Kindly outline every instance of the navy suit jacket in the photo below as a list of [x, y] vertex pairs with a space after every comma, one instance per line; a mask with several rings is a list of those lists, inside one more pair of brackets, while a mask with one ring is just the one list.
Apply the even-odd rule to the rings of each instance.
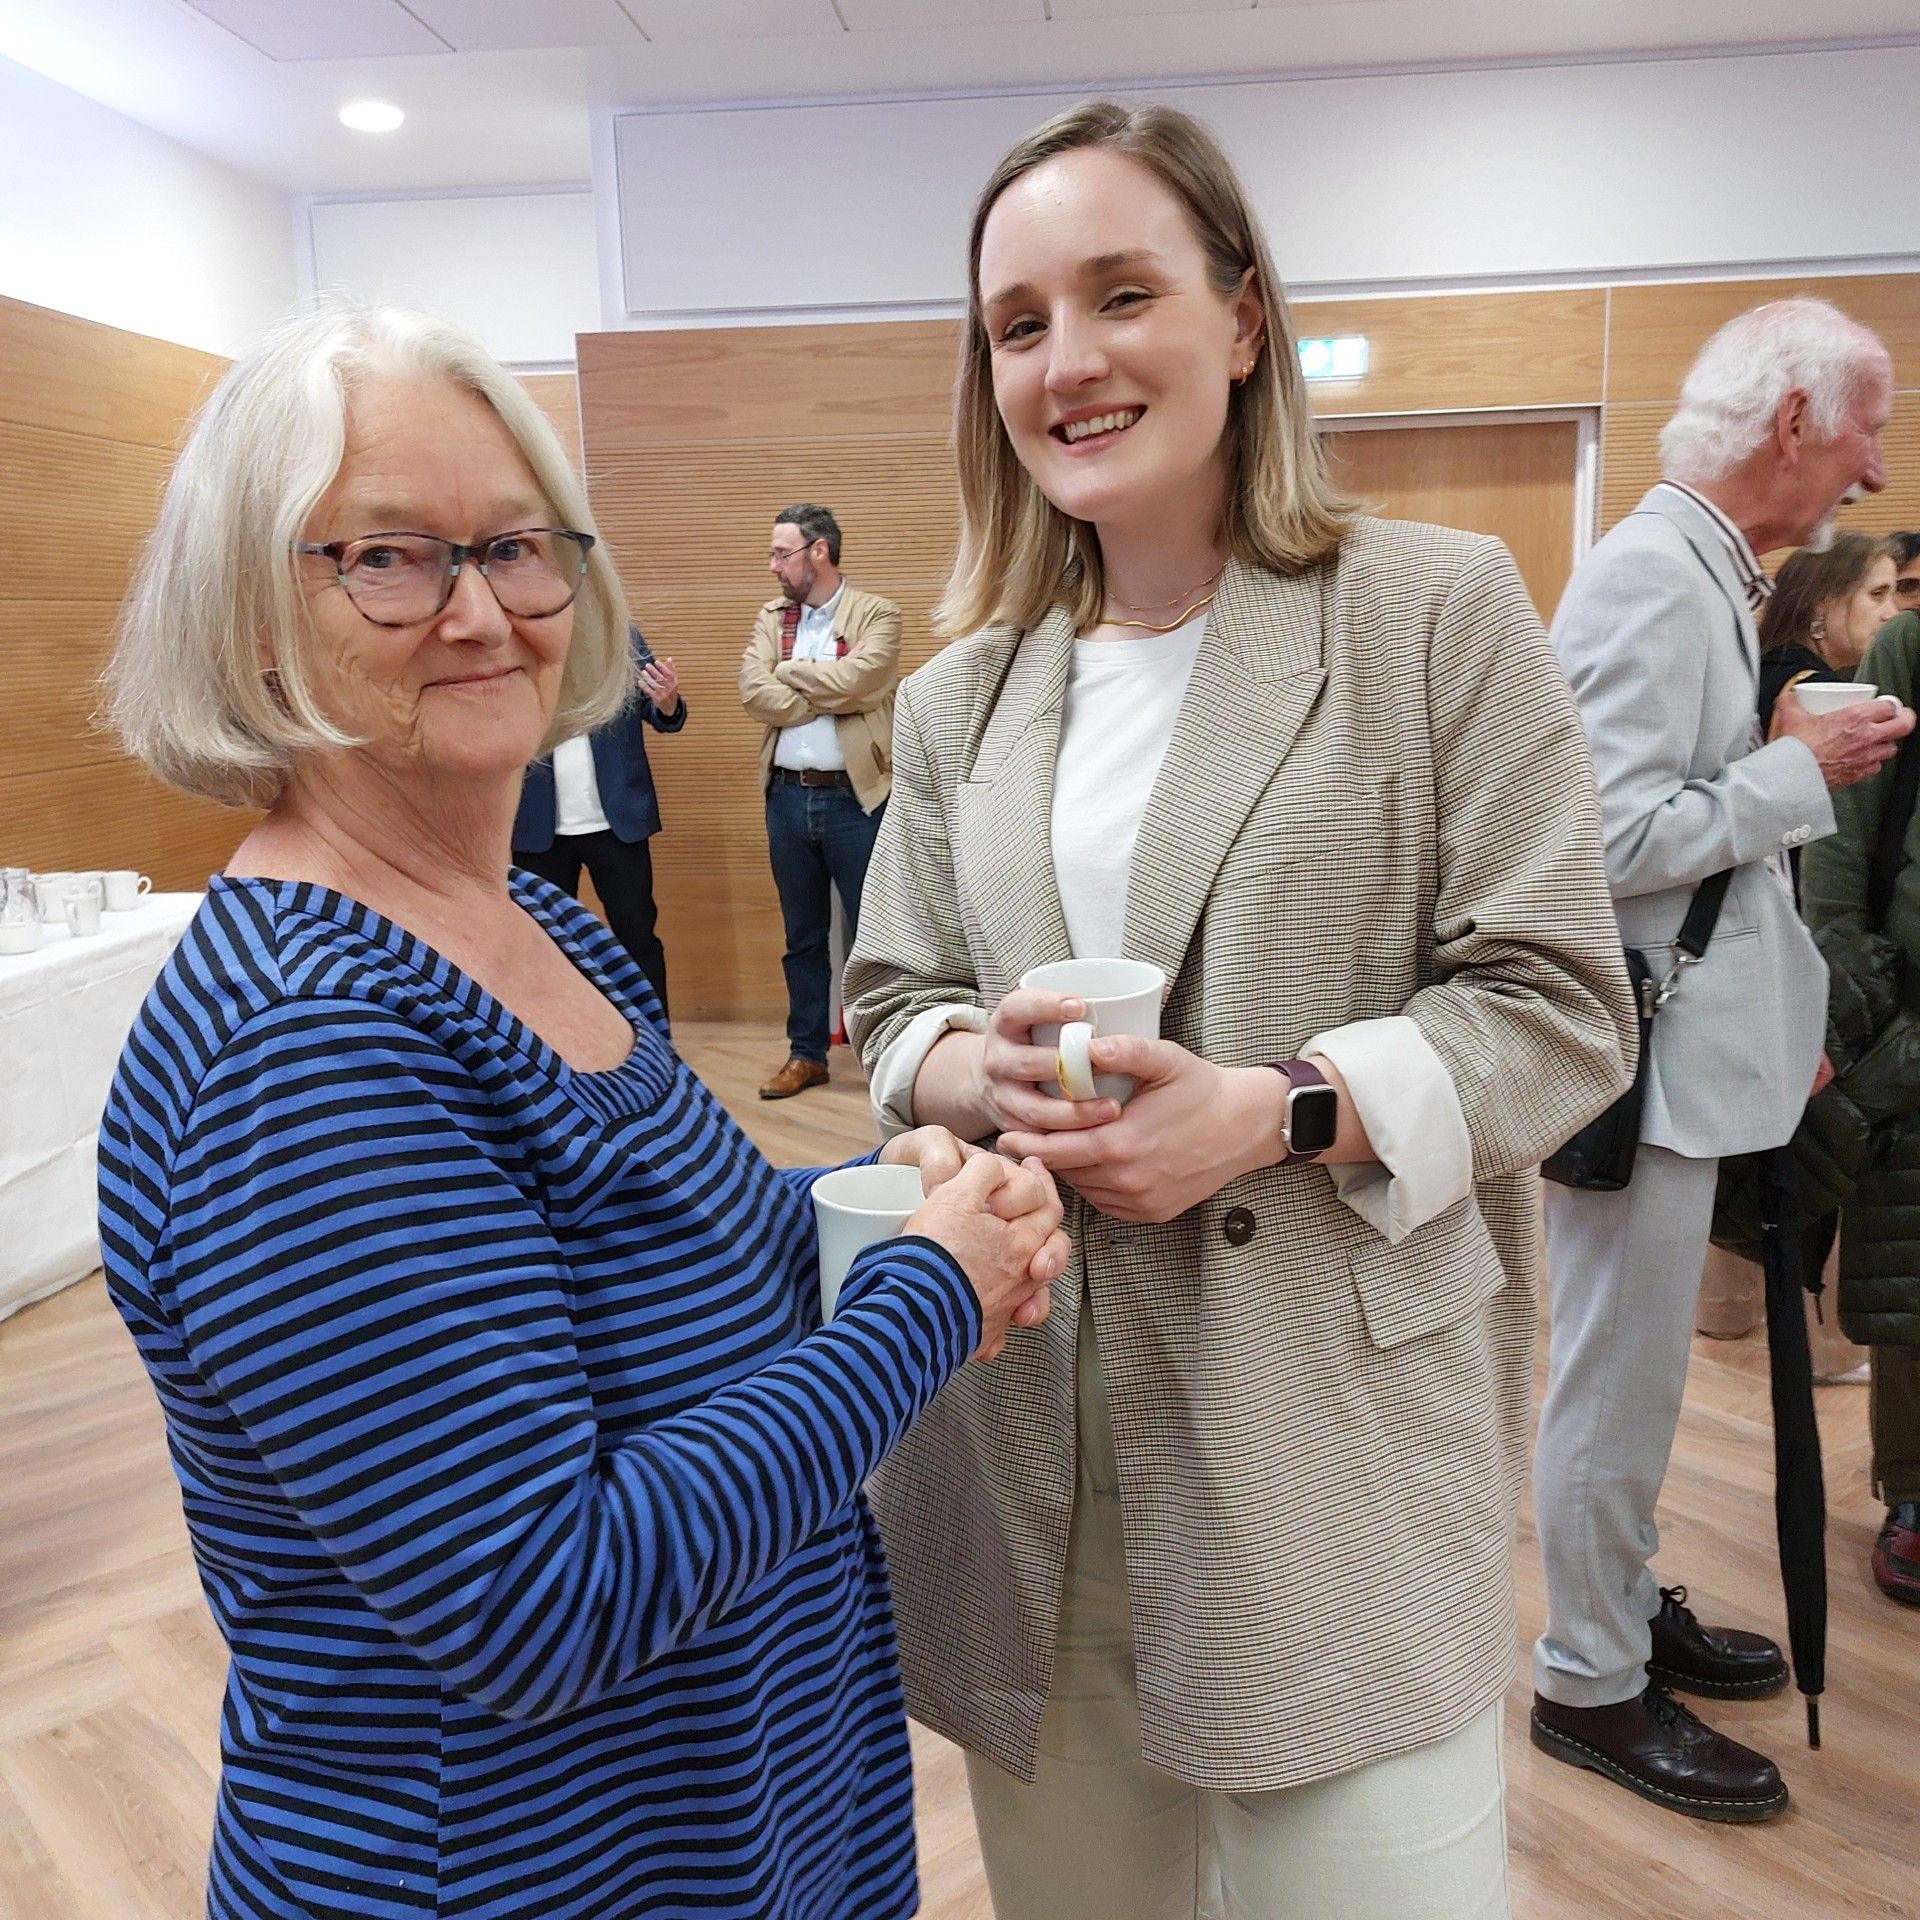
[[[659, 831], [661, 820], [645, 742], [645, 727], [672, 734], [685, 726], [688, 710], [684, 694], [672, 718], [664, 718], [645, 693], [638, 693], [628, 707], [589, 738], [602, 809], [615, 836], [626, 843], [645, 839]], [[512, 836], [513, 849], [541, 854], [551, 849], [555, 838], [557, 806], [551, 755], [533, 761], [526, 771]]]

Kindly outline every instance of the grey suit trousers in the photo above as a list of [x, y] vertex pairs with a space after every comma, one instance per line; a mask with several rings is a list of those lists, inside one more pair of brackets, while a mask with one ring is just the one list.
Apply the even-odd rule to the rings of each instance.
[[1534, 1651], [1534, 1687], [1547, 1698], [1573, 1707], [1597, 1707], [1630, 1699], [1646, 1687], [1651, 1619], [1660, 1607], [1658, 1585], [1648, 1566], [1659, 1542], [1655, 1514], [1683, 1399], [1694, 1318], [1711, 1221], [1718, 1160], [1687, 1157], [1642, 1143], [1629, 1188], [1617, 1194], [1544, 1186], [1551, 1326], [1549, 1375], [1536, 1447], [1533, 1494], [1548, 1600], [1547, 1626]]

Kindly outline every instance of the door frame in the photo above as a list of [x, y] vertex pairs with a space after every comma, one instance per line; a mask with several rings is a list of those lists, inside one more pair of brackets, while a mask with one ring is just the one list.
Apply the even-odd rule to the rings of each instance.
[[1571, 568], [1576, 568], [1593, 546], [1597, 531], [1602, 473], [1601, 408], [1596, 406], [1439, 410], [1387, 413], [1316, 414], [1315, 427], [1321, 433], [1438, 427], [1570, 423], [1576, 426]]

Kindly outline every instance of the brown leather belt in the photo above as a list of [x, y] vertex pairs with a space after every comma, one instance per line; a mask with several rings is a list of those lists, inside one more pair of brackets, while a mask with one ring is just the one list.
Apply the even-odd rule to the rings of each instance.
[[847, 787], [851, 785], [850, 776], [842, 769], [795, 769], [777, 766], [773, 769], [774, 777], [809, 788]]

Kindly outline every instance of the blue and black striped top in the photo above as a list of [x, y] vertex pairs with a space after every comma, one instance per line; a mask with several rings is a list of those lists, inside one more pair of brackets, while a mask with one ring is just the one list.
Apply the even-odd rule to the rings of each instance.
[[219, 878], [132, 1029], [100, 1138], [102, 1235], [108, 1285], [158, 1389], [204, 1589], [232, 1653], [208, 1907], [217, 1920], [465, 1916], [597, 1920], [643, 1915], [881, 1917], [916, 1909], [909, 1759], [882, 1553], [860, 1484], [979, 1339], [979, 1307], [962, 1271], [931, 1242], [897, 1241], [860, 1257], [831, 1327], [819, 1328], [808, 1172], [775, 1172], [669, 1049], [644, 978], [595, 920], [547, 883], [516, 873], [514, 894], [634, 1024], [634, 1051], [618, 1070], [578, 1073], [442, 955], [358, 903], [312, 884]]

